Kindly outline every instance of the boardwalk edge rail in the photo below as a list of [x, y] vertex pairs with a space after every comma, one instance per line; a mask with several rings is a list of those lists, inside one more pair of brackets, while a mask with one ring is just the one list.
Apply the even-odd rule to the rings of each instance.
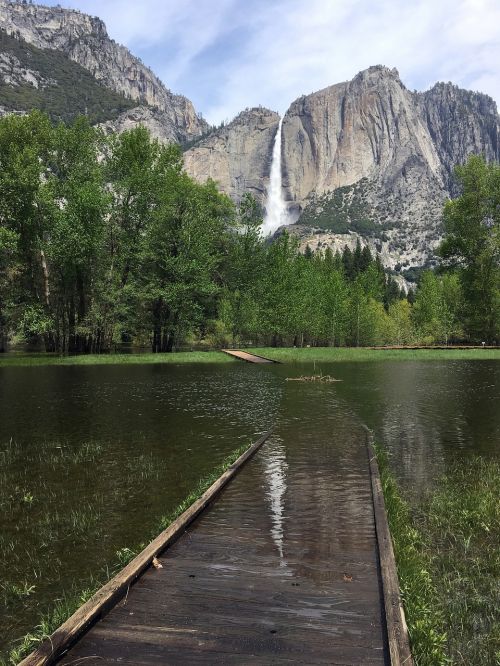
[[383, 594], [386, 628], [391, 666], [413, 666], [413, 661], [410, 648], [408, 631], [401, 597], [395, 557], [386, 511], [382, 486], [376, 454], [373, 444], [373, 434], [366, 428], [366, 438], [369, 460], [372, 494], [375, 524], [379, 555]]
[[127, 592], [130, 587], [151, 564], [153, 559], [180, 537], [181, 534], [216, 497], [228, 482], [233, 478], [248, 459], [252, 457], [272, 433], [272, 429], [266, 432], [243, 453], [197, 500], [166, 529], [157, 536], [153, 541], [122, 570], [99, 590], [49, 637], [40, 644], [37, 649], [24, 659], [18, 666], [47, 666], [56, 662], [91, 626], [108, 612]]

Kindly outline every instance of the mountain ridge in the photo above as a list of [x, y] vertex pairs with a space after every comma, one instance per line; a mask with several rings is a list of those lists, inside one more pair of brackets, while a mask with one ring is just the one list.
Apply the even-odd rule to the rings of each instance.
[[[440, 82], [423, 92], [411, 91], [404, 85], [396, 69], [377, 64], [356, 74], [352, 79], [294, 99], [282, 119], [282, 191], [291, 224], [288, 230], [314, 249], [338, 248], [340, 244], [354, 247], [358, 240], [380, 253], [386, 266], [400, 270], [431, 264], [442, 235], [442, 210], [445, 200], [457, 193], [452, 169], [473, 153], [483, 154], [487, 160], [500, 159], [500, 121], [495, 100], [482, 93], [464, 90], [451, 83]], [[251, 192], [264, 210], [267, 203], [273, 148], [280, 118], [277, 113], [260, 106], [240, 112], [230, 123], [211, 129], [186, 97], [172, 93], [153, 72], [123, 46], [110, 39], [103, 21], [74, 10], [0, 0], [0, 31], [46, 53], [58, 53], [88, 72], [99, 87], [93, 91], [99, 97], [107, 89], [120, 98], [109, 97], [96, 110], [103, 115], [100, 121], [106, 132], [119, 132], [144, 124], [159, 141], [180, 143], [184, 148], [185, 171], [201, 183], [211, 177], [237, 203], [246, 192]], [[38, 72], [0, 49], [0, 113], [2, 109], [2, 89], [10, 104], [3, 112], [15, 111], [15, 100], [31, 92], [31, 100], [58, 82], [51, 81], [46, 69]]]
[[[433, 263], [435, 251], [442, 237], [442, 211], [445, 200], [457, 193], [452, 169], [473, 153], [481, 153], [489, 160], [498, 159], [500, 122], [495, 101], [487, 95], [462, 89], [452, 83], [437, 83], [425, 92], [409, 91], [401, 80], [397, 69], [376, 64], [356, 74], [352, 80], [334, 84], [308, 95], [302, 95], [291, 103], [283, 118], [282, 139], [282, 192], [292, 224], [287, 229], [299, 237], [302, 249], [308, 245], [313, 249], [355, 247], [358, 240], [380, 254], [387, 267], [402, 270]], [[251, 189], [262, 206], [266, 205], [273, 140], [258, 129], [245, 128], [246, 142], [252, 144], [252, 151], [237, 152], [238, 135], [241, 131], [240, 115], [225, 128], [225, 140], [219, 131], [217, 154], [227, 153], [223, 169], [213, 150], [214, 135], [209, 135], [186, 154], [186, 170], [199, 181], [210, 177], [221, 183], [222, 190], [238, 201], [242, 193], [240, 178], [246, 179], [246, 173], [258, 174], [261, 183]], [[270, 129], [276, 133], [280, 116], [270, 117]], [[247, 158], [246, 171], [240, 164], [243, 155]], [[255, 160], [267, 155], [265, 162]], [[236, 168], [227, 170], [228, 162]]]
[[155, 74], [126, 48], [109, 37], [104, 22], [97, 17], [90, 16], [77, 10], [33, 4], [22, 4], [0, 0], [0, 29], [10, 35], [14, 35], [39, 48], [59, 51], [91, 73], [101, 85], [137, 102], [137, 106], [150, 106], [161, 110], [167, 129], [163, 139], [184, 142], [207, 131], [209, 126], [196, 112], [193, 105], [185, 96], [172, 93]]

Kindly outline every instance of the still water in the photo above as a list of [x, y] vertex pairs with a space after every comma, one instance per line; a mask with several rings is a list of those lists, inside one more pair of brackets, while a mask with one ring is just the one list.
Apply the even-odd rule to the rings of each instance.
[[[294, 447], [294, 423], [307, 417], [316, 438], [326, 446], [338, 446], [335, 415], [340, 410], [358, 432], [364, 423], [389, 450], [394, 470], [407, 493], [417, 501], [422, 492], [459, 456], [500, 456], [500, 362], [492, 361], [404, 362], [406, 361], [288, 366], [254, 366], [241, 363], [214, 365], [155, 365], [0, 368], [0, 654], [15, 640], [31, 629], [55, 599], [74, 589], [81, 590], [111, 562], [119, 549], [138, 546], [156, 528], [160, 517], [173, 509], [227, 454], [277, 423], [289, 433], [289, 441], [278, 440], [263, 474], [269, 498], [268, 505], [278, 548], [284, 548], [281, 515], [285, 513], [286, 498], [280, 494], [280, 475], [286, 475], [287, 453]], [[311, 386], [285, 379], [315, 372], [330, 374], [342, 381]]]

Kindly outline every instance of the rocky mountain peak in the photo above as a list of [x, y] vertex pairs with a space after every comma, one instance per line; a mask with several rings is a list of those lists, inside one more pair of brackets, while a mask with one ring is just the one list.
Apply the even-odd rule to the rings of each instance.
[[[313, 248], [354, 246], [358, 239], [380, 253], [387, 266], [401, 270], [431, 262], [434, 249], [440, 241], [442, 208], [445, 199], [454, 194], [453, 167], [472, 153], [482, 153], [489, 159], [498, 159], [500, 121], [494, 101], [485, 95], [460, 89], [452, 84], [440, 83], [424, 93], [411, 92], [405, 87], [396, 69], [378, 65], [362, 70], [352, 79], [300, 97], [291, 104], [284, 117], [282, 129], [282, 192], [291, 218], [299, 221], [288, 228]], [[252, 191], [266, 204], [270, 159], [278, 118], [268, 115], [268, 134], [261, 135], [259, 124], [251, 115], [242, 114], [229, 125], [191, 150], [186, 159], [187, 170], [196, 177], [208, 175], [222, 184], [222, 189], [238, 200], [242, 193], [241, 183], [248, 182], [249, 174], [258, 175], [252, 182]], [[259, 150], [248, 151], [248, 145], [259, 146]]]
[[248, 108], [241, 112], [229, 123], [225, 126], [227, 129], [239, 126], [248, 126], [249, 123], [252, 126], [259, 127], [263, 125], [265, 126], [270, 120], [272, 121], [279, 120], [279, 114], [271, 110], [261, 106], [257, 107]]
[[183, 143], [206, 132], [209, 126], [196, 112], [191, 102], [183, 96], [174, 94], [164, 86], [157, 76], [126, 48], [109, 38], [105, 24], [98, 18], [87, 15], [76, 10], [0, 0], [0, 29], [39, 48], [59, 51], [91, 73], [100, 84], [142, 105], [154, 106], [163, 113], [169, 129], [164, 140], [175, 140]]
[[382, 81], [394, 81], [404, 87], [401, 81], [398, 70], [396, 68], [392, 68], [382, 65], [374, 65], [376, 66], [371, 66], [359, 72], [351, 81], [352, 84], [378, 84]]
[[101, 19], [87, 15], [77, 10], [63, 8], [59, 6], [48, 6], [0, 0], [0, 28], [11, 34], [16, 34], [30, 43], [40, 48], [54, 48], [60, 50], [66, 50], [71, 41], [88, 37], [100, 40], [105, 40], [109, 39], [105, 24]]
[[492, 97], [484, 93], [463, 89], [451, 82], [437, 82], [428, 90], [423, 93], [417, 93], [417, 95], [421, 95], [427, 98], [433, 98], [441, 100], [454, 101], [467, 99], [471, 103], [475, 104], [478, 109], [482, 112], [496, 115], [498, 112], [497, 105]]

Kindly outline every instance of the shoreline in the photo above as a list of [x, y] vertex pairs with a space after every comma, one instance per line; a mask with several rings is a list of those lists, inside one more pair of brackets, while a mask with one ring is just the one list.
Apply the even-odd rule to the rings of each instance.
[[[384, 348], [362, 347], [325, 347], [295, 348], [251, 347], [248, 351], [284, 363], [341, 362], [370, 361], [422, 361], [445, 360], [500, 360], [500, 347], [492, 348], [473, 347], [467, 348], [434, 348], [396, 347]], [[197, 364], [238, 363], [238, 361], [220, 351], [183, 351], [170, 353], [156, 354], [148, 353], [85, 355], [66, 356], [31, 353], [22, 354], [8, 353], [0, 356], [0, 367], [71, 366], [123, 365], [142, 364]]]

